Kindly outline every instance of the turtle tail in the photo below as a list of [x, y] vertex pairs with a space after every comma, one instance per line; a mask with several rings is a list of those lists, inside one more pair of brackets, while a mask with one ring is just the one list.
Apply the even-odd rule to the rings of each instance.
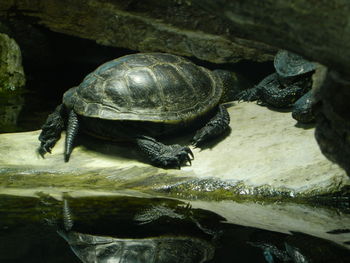
[[64, 158], [65, 162], [68, 162], [73, 149], [74, 144], [74, 140], [78, 132], [79, 128], [79, 122], [77, 114], [72, 110], [71, 109], [69, 113], [68, 120], [66, 134], [65, 145]]

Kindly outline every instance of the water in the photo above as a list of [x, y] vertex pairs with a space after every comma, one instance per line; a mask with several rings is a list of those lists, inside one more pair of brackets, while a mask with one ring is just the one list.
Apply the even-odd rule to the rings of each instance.
[[[158, 198], [146, 198], [121, 195], [114, 196], [72, 197], [66, 194], [61, 200], [40, 193], [32, 197], [24, 197], [5, 195], [1, 196], [0, 207], [0, 262], [8, 263], [21, 262], [55, 262], [174, 262], [331, 262], [350, 262], [350, 229], [343, 228], [349, 221], [349, 213], [321, 208], [297, 206], [282, 206], [276, 210], [290, 211], [295, 215], [297, 210], [303, 211], [288, 222], [288, 218], [280, 214], [280, 219], [292, 229], [291, 233], [282, 230], [276, 216], [269, 209], [279, 206], [273, 204], [267, 205], [236, 203], [232, 201], [207, 203], [200, 201], [194, 201], [190, 203], [172, 199]], [[335, 229], [332, 221], [329, 226], [332, 230], [325, 234], [320, 232], [325, 231], [332, 215], [340, 229]], [[314, 235], [295, 231], [298, 227], [303, 230], [320, 231]], [[263, 222], [262, 211], [267, 211], [271, 218]], [[317, 236], [328, 235], [332, 240], [326, 240]], [[242, 210], [246, 210], [246, 219], [242, 218]], [[248, 226], [261, 223], [262, 228]], [[199, 207], [209, 207], [218, 213]], [[334, 217], [333, 212], [341, 217]], [[231, 223], [236, 221], [242, 224]], [[299, 227], [295, 222], [301, 223]]]

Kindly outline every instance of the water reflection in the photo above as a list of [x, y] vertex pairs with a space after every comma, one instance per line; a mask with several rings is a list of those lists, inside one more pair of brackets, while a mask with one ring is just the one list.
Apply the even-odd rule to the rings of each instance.
[[282, 262], [293, 262], [297, 263], [320, 262], [335, 262], [339, 263], [344, 262], [350, 262], [350, 256], [349, 251], [332, 242], [314, 237], [306, 234], [296, 232], [292, 232], [291, 235], [287, 235], [274, 232], [258, 231], [251, 236], [251, 241], [247, 242], [254, 247], [257, 247], [261, 249], [267, 263]]
[[[57, 231], [68, 243], [73, 251], [82, 262], [87, 263], [159, 263], [185, 263], [206, 262], [212, 259], [214, 254], [214, 247], [208, 242], [203, 239], [187, 236], [163, 236], [143, 238], [120, 238], [87, 234], [73, 231], [74, 223], [72, 219], [72, 213], [69, 207], [67, 200], [64, 200], [63, 213], [63, 221], [64, 229]], [[171, 218], [181, 219], [185, 219], [190, 216], [190, 206], [185, 207], [186, 215], [180, 214], [170, 208], [163, 206], [156, 206], [142, 212], [134, 218], [142, 224], [148, 224], [164, 216]]]
[[[192, 207], [186, 203], [178, 200], [161, 198], [141, 198], [126, 196], [85, 197], [75, 198], [66, 196], [63, 201], [43, 195], [38, 198], [0, 196], [0, 262], [12, 263], [17, 262], [56, 263], [63, 262], [67, 263], [90, 262], [102, 263], [107, 262], [206, 262], [212, 263], [219, 262], [266, 262], [270, 263], [287, 262], [350, 262], [350, 251], [335, 243], [309, 235], [295, 232], [288, 234], [229, 223], [225, 218], [211, 211]], [[331, 235], [347, 235], [350, 229], [343, 228], [330, 231]]]

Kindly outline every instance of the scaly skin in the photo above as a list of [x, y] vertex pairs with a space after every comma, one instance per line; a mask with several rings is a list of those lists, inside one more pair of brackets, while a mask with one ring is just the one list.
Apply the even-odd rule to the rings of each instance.
[[242, 91], [238, 96], [238, 99], [244, 101], [257, 101], [261, 104], [266, 104], [278, 108], [284, 108], [289, 107], [295, 103], [307, 90], [310, 86], [311, 82], [308, 78], [304, 78], [298, 79], [287, 84], [282, 85], [278, 77], [277, 73], [273, 73], [265, 78], [256, 86], [254, 88]]
[[72, 109], [69, 113], [67, 127], [67, 131], [65, 143], [65, 150], [64, 154], [65, 162], [68, 162], [73, 149], [74, 143], [74, 141], [77, 135], [79, 128], [79, 123], [78, 116]]
[[226, 108], [222, 105], [219, 105], [217, 114], [203, 127], [199, 130], [196, 133], [192, 140], [192, 144], [196, 147], [211, 139], [216, 137], [222, 134], [229, 128], [230, 118]]
[[[179, 168], [187, 163], [191, 164], [191, 161], [194, 157], [192, 152], [189, 147], [176, 144], [172, 145], [166, 145], [158, 141], [151, 137], [140, 135], [135, 138], [137, 144], [140, 150], [144, 153], [151, 163], [157, 166], [167, 168]], [[39, 137], [41, 144], [39, 152], [43, 157], [46, 152], [50, 153], [52, 148], [58, 140], [62, 131], [65, 127], [64, 122], [64, 116], [63, 112], [65, 112], [64, 106], [60, 105], [48, 118]], [[219, 105], [216, 115], [206, 123], [206, 125], [197, 131], [191, 143], [196, 147], [225, 132], [229, 127], [230, 118], [226, 108], [222, 105]], [[74, 140], [78, 134], [79, 126], [79, 116], [72, 110], [70, 110], [68, 116], [66, 128], [66, 136], [64, 156], [65, 161], [68, 162], [74, 146]]]
[[38, 148], [38, 152], [44, 159], [44, 155], [48, 152], [50, 154], [52, 149], [61, 136], [61, 132], [63, 131], [65, 127], [64, 118], [64, 108], [62, 104], [57, 107], [53, 113], [49, 115], [45, 123], [42, 127], [42, 130], [39, 136], [39, 139], [41, 143], [40, 147]]
[[140, 136], [135, 140], [139, 148], [154, 165], [162, 167], [175, 168], [181, 168], [181, 165], [187, 162], [191, 164], [191, 160], [190, 155], [193, 159], [193, 154], [189, 147], [183, 146], [177, 144], [171, 145], [166, 145], [157, 141], [154, 138], [146, 136]]

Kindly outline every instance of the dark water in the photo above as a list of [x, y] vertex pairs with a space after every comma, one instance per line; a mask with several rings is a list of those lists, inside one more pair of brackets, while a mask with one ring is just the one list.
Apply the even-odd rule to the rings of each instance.
[[[302, 233], [295, 232], [288, 234], [228, 223], [225, 218], [213, 212], [192, 207], [187, 203], [171, 199], [157, 198], [141, 198], [122, 196], [72, 198], [68, 196], [60, 201], [44, 195], [39, 198], [17, 197], [2, 195], [0, 201], [0, 263], [29, 262], [136, 262], [280, 262], [350, 262], [350, 250], [333, 242]], [[350, 229], [334, 229], [333, 235], [350, 233]]]

